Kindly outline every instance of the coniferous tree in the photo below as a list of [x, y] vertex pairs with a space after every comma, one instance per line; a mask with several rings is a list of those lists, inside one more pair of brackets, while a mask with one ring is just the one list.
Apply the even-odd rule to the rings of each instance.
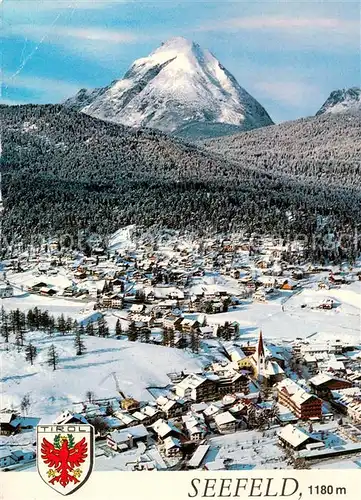
[[84, 337], [85, 333], [86, 335], [86, 330], [82, 322], [78, 327], [77, 331], [78, 331], [81, 336]]
[[136, 341], [138, 337], [138, 332], [134, 321], [133, 321], [129, 324], [128, 328], [128, 332], [127, 333], [129, 342], [130, 341]]
[[9, 326], [7, 317], [1, 321], [0, 329], [1, 335], [4, 339], [4, 342], [7, 343], [9, 342], [10, 334], [10, 328]]
[[76, 355], [81, 355], [85, 353], [86, 349], [84, 342], [81, 335], [80, 331], [78, 330], [75, 335], [74, 344], [75, 350], [76, 348]]
[[23, 414], [27, 414], [31, 404], [30, 398], [29, 394], [25, 394], [27, 395], [24, 395], [20, 403], [20, 407], [21, 411]]
[[150, 339], [151, 331], [149, 328], [144, 328], [142, 332], [141, 339], [142, 342], [149, 343]]
[[64, 336], [67, 330], [66, 320], [65, 319], [64, 314], [62, 314], [58, 317], [57, 324], [57, 328], [59, 332]]
[[15, 334], [16, 344], [19, 346], [24, 347], [25, 335], [26, 332], [24, 327], [19, 327]]
[[8, 317], [8, 316], [3, 305], [1, 307], [0, 320], [2, 324]]
[[169, 329], [167, 328], [163, 328], [162, 337], [162, 343], [164, 346], [168, 346], [169, 344]]
[[169, 329], [168, 334], [169, 347], [171, 347], [173, 348], [175, 344], [175, 333], [173, 329]]
[[99, 337], [108, 337], [109, 335], [109, 329], [106, 321], [104, 317], [102, 315], [97, 321], [97, 332]]
[[47, 364], [52, 367], [54, 371], [56, 370], [58, 363], [59, 357], [56, 349], [54, 345], [53, 344], [49, 347], [48, 351]]
[[190, 341], [190, 347], [192, 351], [192, 352], [197, 353], [199, 352], [199, 339], [197, 334], [193, 331], [191, 332]]
[[55, 330], [55, 320], [53, 316], [50, 316], [49, 319], [48, 325], [46, 329], [47, 334], [50, 336], [52, 336], [54, 334]]
[[73, 326], [74, 322], [72, 318], [68, 316], [65, 322], [65, 330], [68, 334], [69, 333], [73, 330]]
[[88, 390], [85, 395], [86, 399], [89, 403], [92, 403], [95, 397], [94, 392], [90, 390]]
[[122, 328], [120, 320], [121, 319], [117, 319], [116, 325], [115, 328], [115, 333], [117, 337], [121, 336], [122, 334]]
[[32, 366], [37, 355], [37, 348], [33, 345], [30, 343], [26, 346], [25, 351], [25, 355], [26, 361], [29, 361]]
[[92, 321], [90, 321], [86, 324], [85, 328], [86, 334], [89, 336], [94, 336], [95, 334], [94, 322]]

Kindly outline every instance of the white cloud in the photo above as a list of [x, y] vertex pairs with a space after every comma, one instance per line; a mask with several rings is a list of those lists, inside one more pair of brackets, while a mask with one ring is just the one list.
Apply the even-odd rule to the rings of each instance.
[[[126, 2], [130, 4], [132, 0], [36, 0], [36, 11], [39, 12], [55, 11], [80, 10], [100, 10], [111, 6], [115, 6]], [[11, 5], [11, 9], [24, 12], [34, 9], [34, 0], [4, 0], [3, 2], [6, 7]]]
[[46, 35], [46, 40], [56, 43], [65, 44], [69, 46], [69, 39], [77, 39], [85, 42], [90, 41], [94, 41], [123, 44], [128, 43], [135, 43], [144, 38], [140, 35], [127, 31], [88, 27], [85, 28], [81, 27], [57, 26], [53, 25], [50, 31], [47, 26], [26, 24], [13, 25], [9, 27], [6, 34], [11, 36], [16, 35], [22, 35], [34, 41], [41, 41]]
[[297, 17], [267, 16], [236, 17], [231, 19], [216, 21], [199, 27], [197, 31], [213, 32], [211, 31], [228, 32], [259, 32], [275, 34], [281, 36], [285, 36], [289, 39], [295, 39], [305, 44], [314, 43], [316, 46], [320, 41], [321, 36], [325, 44], [332, 45], [335, 43], [348, 43], [352, 41], [359, 43], [360, 25], [360, 19], [345, 19], [334, 17], [318, 16]]
[[6, 87], [10, 86], [19, 89], [38, 92], [43, 96], [41, 101], [45, 102], [53, 96], [52, 101], [54, 101], [54, 95], [57, 95], [57, 101], [59, 102], [68, 97], [73, 95], [82, 87], [87, 86], [70, 82], [43, 77], [29, 76], [20, 74], [13, 78], [11, 74], [4, 73], [2, 77], [4, 88], [4, 93], [6, 96]]
[[51, 38], [56, 38], [60, 37], [69, 38], [75, 38], [81, 40], [85, 40], [124, 44], [125, 43], [134, 43], [139, 41], [140, 37], [134, 33], [126, 32], [119, 30], [113, 30], [93, 28], [72, 28], [61, 26], [53, 28]]

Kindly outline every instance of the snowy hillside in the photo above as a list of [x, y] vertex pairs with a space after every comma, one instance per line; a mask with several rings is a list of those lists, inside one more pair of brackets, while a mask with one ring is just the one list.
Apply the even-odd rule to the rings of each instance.
[[[166, 386], [170, 382], [166, 373], [183, 370], [198, 370], [202, 365], [202, 358], [181, 350], [141, 343], [91, 337], [83, 338], [88, 352], [81, 356], [76, 356], [74, 350], [74, 335], [48, 337], [35, 332], [27, 337], [37, 347], [39, 354], [33, 366], [26, 362], [23, 352], [18, 353], [12, 344], [8, 352], [1, 342], [1, 372], [0, 387], [2, 396], [1, 401], [2, 407], [17, 407], [25, 394], [29, 394], [31, 402], [30, 414], [41, 416], [44, 423], [53, 419], [65, 408], [84, 399], [86, 391], [92, 390], [97, 398], [113, 397], [117, 394], [112, 374], [114, 371], [120, 381], [124, 392], [140, 400], [151, 400], [152, 396], [147, 390], [147, 386]], [[59, 354], [59, 365], [55, 372], [47, 364], [47, 350], [51, 344], [54, 344]]]
[[361, 88], [353, 87], [348, 89], [342, 89], [333, 91], [320, 109], [315, 115], [320, 115], [326, 113], [338, 113], [350, 110], [361, 110]]
[[83, 90], [65, 104], [80, 108], [79, 103], [92, 101], [83, 108], [83, 112], [95, 117], [134, 127], [150, 127], [173, 133], [180, 129], [182, 134], [187, 134], [187, 127], [194, 129], [194, 124], [203, 124], [218, 125], [214, 135], [222, 135], [222, 125], [228, 126], [232, 125], [247, 130], [272, 124], [272, 120], [262, 106], [238, 84], [236, 80], [208, 50], [203, 50], [199, 45], [178, 36], [167, 41], [147, 57], [136, 60], [122, 79], [117, 81], [104, 90], [96, 89], [93, 93]]

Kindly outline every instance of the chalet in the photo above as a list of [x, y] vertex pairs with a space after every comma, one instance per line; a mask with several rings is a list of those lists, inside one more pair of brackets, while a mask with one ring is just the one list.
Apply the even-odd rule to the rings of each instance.
[[280, 285], [280, 289], [283, 290], [288, 290], [290, 291], [295, 289], [297, 285], [297, 284], [290, 280], [286, 280]]
[[223, 412], [223, 405], [216, 402], [211, 404], [205, 409], [203, 413], [207, 422], [210, 422], [214, 420], [215, 416]]
[[230, 407], [228, 411], [237, 419], [238, 419], [248, 414], [248, 406], [246, 403], [239, 401]]
[[340, 411], [346, 414], [356, 423], [361, 423], [361, 390], [358, 386], [346, 389], [341, 389], [336, 391], [332, 391], [332, 405], [336, 407]]
[[10, 423], [16, 428], [18, 428], [18, 425], [21, 431], [34, 429], [39, 423], [41, 420], [41, 418], [33, 417], [18, 416]]
[[1, 412], [0, 415], [0, 435], [4, 435], [8, 436], [12, 434], [16, 433], [20, 431], [20, 424], [17, 420], [17, 416], [13, 413], [9, 413]]
[[179, 439], [170, 436], [166, 438], [165, 438], [163, 442], [164, 451], [166, 456], [171, 457], [175, 457], [181, 455], [182, 451], [182, 445]]
[[345, 389], [350, 388], [354, 385], [348, 380], [347, 380], [323, 373], [320, 373], [315, 376], [309, 380], [309, 384], [316, 395], [324, 399], [327, 399], [331, 397], [331, 391], [341, 389]]
[[151, 424], [152, 424], [156, 421], [164, 416], [163, 411], [158, 408], [153, 406], [147, 405], [141, 409], [141, 412], [149, 418], [150, 425]]
[[264, 288], [258, 288], [255, 292], [252, 297], [254, 301], [261, 302], [266, 302], [267, 298], [266, 296], [266, 292]]
[[168, 400], [161, 408], [161, 410], [169, 420], [169, 418], [174, 418], [183, 414], [186, 410], [186, 405], [185, 405], [183, 400], [181, 399], [177, 399], [179, 400]]
[[28, 291], [38, 293], [36, 292], [40, 292], [40, 289], [46, 287], [47, 287], [47, 283], [41, 282], [39, 282], [27, 287]]
[[158, 419], [151, 427], [156, 435], [157, 435], [158, 439], [159, 440], [163, 442], [168, 437], [172, 437], [178, 439], [182, 436], [182, 434], [181, 430], [176, 427], [172, 422], [168, 421], [168, 422], [162, 419]]
[[74, 272], [74, 278], [77, 279], [85, 279], [87, 275], [86, 271], [83, 269], [76, 269], [78, 270]]
[[143, 442], [148, 445], [149, 433], [143, 424], [141, 424], [136, 426], [129, 429], [115, 431], [107, 435], [107, 445], [115, 451], [124, 451], [127, 449], [131, 448], [138, 442]]
[[216, 337], [215, 329], [211, 326], [204, 326], [199, 328], [199, 333], [200, 337], [205, 338], [211, 338]]
[[87, 420], [83, 415], [66, 410], [53, 421], [53, 424], [61, 425], [70, 424], [88, 424]]
[[131, 414], [125, 411], [117, 411], [116, 413], [115, 411], [115, 416], [127, 427], [133, 427], [139, 424], [139, 420]]
[[289, 424], [284, 427], [278, 432], [278, 437], [279, 443], [282, 447], [286, 448], [290, 448], [296, 451], [306, 449], [307, 445], [314, 444], [318, 444], [323, 448], [324, 444], [318, 440], [312, 437], [304, 431], [297, 427], [291, 424]]
[[331, 274], [329, 278], [329, 281], [333, 284], [338, 285], [345, 284], [346, 282], [346, 280], [344, 276], [339, 274]]
[[297, 418], [304, 420], [312, 418], [320, 418], [322, 414], [322, 400], [314, 395], [307, 392], [291, 379], [287, 378], [278, 383], [277, 390], [278, 388], [278, 400], [280, 404], [290, 409]]
[[234, 373], [234, 375], [225, 377], [219, 377], [216, 384], [217, 386], [218, 395], [222, 396], [226, 394], [234, 393], [239, 392], [246, 394], [249, 392], [248, 383], [249, 385], [249, 380], [247, 376], [243, 374], [239, 373]]
[[198, 375], [194, 374], [190, 374], [184, 379], [182, 381], [175, 385], [175, 392], [179, 397], [189, 399], [198, 402], [204, 401], [208, 401], [214, 399], [217, 394], [217, 388], [216, 381], [219, 377], [212, 378], [208, 378]]
[[197, 320], [193, 320], [185, 318], [185, 319], [182, 320], [181, 325], [182, 330], [185, 332], [191, 333], [196, 331], [199, 329], [200, 325], [200, 324]]
[[215, 416], [215, 421], [218, 431], [222, 434], [226, 434], [233, 433], [236, 431], [237, 425], [237, 421], [233, 415], [230, 412], [226, 411]]
[[163, 327], [166, 328], [174, 330], [178, 330], [183, 320], [183, 318], [175, 315], [173, 314], [167, 314], [163, 319]]
[[111, 294], [113, 295], [104, 296], [101, 301], [102, 307], [107, 308], [118, 309], [122, 309], [123, 305], [123, 300], [121, 296], [117, 294]]
[[187, 433], [191, 441], [199, 441], [204, 439], [208, 431], [207, 426], [204, 421], [204, 417], [202, 417], [198, 414], [189, 413], [189, 414], [183, 416], [182, 419], [184, 425]]
[[145, 412], [140, 411], [136, 411], [131, 415], [135, 418], [142, 424], [145, 426], [149, 426], [152, 422], [152, 419], [147, 415], [143, 413]]
[[14, 294], [14, 290], [12, 286], [8, 284], [1, 284], [0, 287], [0, 297], [1, 299], [8, 298], [12, 297]]

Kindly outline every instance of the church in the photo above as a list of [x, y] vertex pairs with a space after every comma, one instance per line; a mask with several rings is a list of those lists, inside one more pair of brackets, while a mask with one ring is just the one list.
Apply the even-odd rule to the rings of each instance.
[[264, 383], [271, 386], [285, 378], [285, 374], [280, 362], [280, 358], [276, 358], [264, 343], [263, 338], [262, 331], [261, 329], [259, 336], [255, 352], [249, 357], [254, 368], [255, 377], [260, 383]]

